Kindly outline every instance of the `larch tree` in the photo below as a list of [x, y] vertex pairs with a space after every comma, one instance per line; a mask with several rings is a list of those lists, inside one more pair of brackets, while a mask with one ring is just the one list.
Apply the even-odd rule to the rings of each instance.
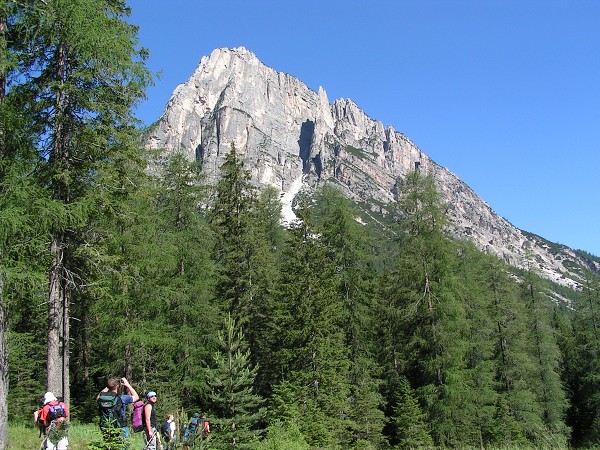
[[399, 248], [396, 271], [394, 301], [401, 312], [402, 346], [403, 359], [407, 364], [404, 371], [424, 404], [434, 440], [438, 445], [467, 445], [477, 441], [476, 432], [471, 421], [469, 400], [473, 393], [466, 370], [467, 338], [468, 323], [464, 306], [461, 302], [462, 288], [456, 276], [456, 259], [454, 246], [444, 234], [444, 227], [447, 221], [443, 214], [443, 207], [432, 175], [423, 175], [416, 169], [407, 175], [401, 184], [398, 202], [399, 231]]
[[48, 271], [48, 334], [47, 389], [69, 401], [69, 377], [70, 307], [86, 275], [78, 270], [75, 254], [82, 237], [81, 230], [86, 223], [91, 204], [86, 197], [93, 185], [91, 181], [96, 175], [99, 162], [108, 160], [120, 151], [118, 131], [134, 130], [132, 108], [145, 94], [145, 88], [152, 81], [144, 63], [146, 52], [138, 46], [137, 28], [123, 20], [131, 13], [124, 0], [48, 0], [43, 2], [8, 2], [17, 5], [13, 23], [18, 32], [15, 52], [19, 61], [19, 82], [13, 89], [24, 114], [30, 121], [30, 128], [37, 132], [37, 146], [41, 159], [41, 167], [37, 174], [41, 183], [48, 186], [55, 213], [50, 229], [49, 252], [51, 259]]
[[529, 420], [527, 432], [536, 443], [545, 445], [560, 446], [566, 445], [567, 439], [570, 433], [565, 421], [568, 403], [562, 382], [560, 370], [560, 353], [552, 323], [552, 306], [549, 299], [545, 294], [540, 279], [530, 266], [525, 273], [523, 282], [521, 286], [521, 297], [525, 304], [528, 314], [529, 348], [533, 365], [528, 382], [536, 398], [536, 402], [539, 408], [539, 418], [535, 420]]
[[518, 285], [510, 277], [509, 269], [495, 255], [486, 255], [480, 252], [471, 244], [464, 243], [461, 247], [460, 258], [460, 273], [462, 284], [466, 287], [464, 301], [470, 326], [469, 330], [467, 368], [473, 388], [478, 394], [472, 399], [473, 407], [474, 428], [478, 430], [480, 446], [512, 444], [519, 445], [527, 444], [523, 430], [519, 425], [521, 414], [528, 414], [523, 409], [531, 398], [531, 393], [526, 383], [521, 383], [519, 374], [527, 372], [530, 364], [526, 344], [522, 337], [527, 334], [526, 323], [526, 313], [518, 296]]

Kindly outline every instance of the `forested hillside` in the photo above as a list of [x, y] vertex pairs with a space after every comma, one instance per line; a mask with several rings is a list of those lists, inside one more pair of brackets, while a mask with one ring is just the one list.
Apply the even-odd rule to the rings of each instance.
[[416, 170], [399, 182], [398, 197], [387, 227], [362, 222], [354, 205], [332, 187], [296, 204], [297, 222], [286, 228], [280, 224], [281, 205], [275, 190], [254, 188], [234, 146], [228, 152], [216, 186], [203, 181], [201, 168], [177, 154], [169, 159], [162, 178], [147, 175], [139, 129], [132, 112], [151, 80], [135, 29], [124, 20], [129, 12], [122, 0], [52, 0], [33, 2], [11, 0], [0, 5], [0, 354], [0, 448], [7, 448], [6, 423], [27, 422], [47, 389], [69, 401], [73, 421], [97, 421], [96, 395], [110, 375], [127, 377], [139, 392], [157, 391], [159, 414], [205, 412], [213, 424], [210, 448], [290, 448], [340, 449], [534, 447], [556, 448], [596, 444], [600, 413], [600, 334], [600, 280], [590, 271], [582, 292], [551, 285], [531, 270], [517, 272], [503, 262], [445, 234], [445, 210], [431, 175]]

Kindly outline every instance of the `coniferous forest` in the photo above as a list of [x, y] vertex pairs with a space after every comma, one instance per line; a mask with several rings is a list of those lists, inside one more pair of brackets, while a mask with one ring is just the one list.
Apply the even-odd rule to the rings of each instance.
[[[125, 0], [7, 0], [0, 5], [0, 449], [6, 448], [8, 423], [29, 423], [43, 393], [49, 389], [69, 403], [73, 422], [97, 422], [96, 395], [110, 375], [127, 377], [138, 392], [157, 391], [159, 415], [200, 411], [209, 416], [213, 429], [210, 449], [589, 448], [600, 442], [600, 281], [597, 273], [582, 273], [582, 291], [570, 291], [525, 270], [518, 271], [469, 244], [447, 238], [445, 212], [431, 175], [414, 171], [401, 180], [398, 199], [383, 222], [367, 225], [357, 220], [361, 213], [333, 187], [324, 187], [313, 196], [297, 200], [297, 222], [283, 228], [278, 191], [254, 187], [235, 146], [229, 150], [217, 185], [205, 183], [201, 166], [176, 155], [166, 162], [161, 178], [148, 175], [142, 141], [143, 130], [133, 113], [154, 78], [144, 63], [149, 51], [140, 46]], [[550, 291], [558, 292], [565, 302], [551, 301]]]

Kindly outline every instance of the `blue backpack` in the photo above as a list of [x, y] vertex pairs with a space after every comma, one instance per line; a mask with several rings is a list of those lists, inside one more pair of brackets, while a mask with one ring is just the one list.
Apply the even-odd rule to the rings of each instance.
[[185, 426], [184, 429], [184, 439], [188, 439], [195, 434], [197, 429], [200, 422], [200, 418], [198, 417], [192, 417], [191, 421], [190, 421], [189, 425]]
[[167, 442], [169, 442], [171, 438], [171, 422], [167, 421], [166, 421], [161, 424], [161, 431], [163, 439]]
[[55, 405], [51, 405], [48, 412], [48, 419], [51, 421], [55, 420], [59, 418], [66, 417], [66, 412], [64, 403], [60, 402]]

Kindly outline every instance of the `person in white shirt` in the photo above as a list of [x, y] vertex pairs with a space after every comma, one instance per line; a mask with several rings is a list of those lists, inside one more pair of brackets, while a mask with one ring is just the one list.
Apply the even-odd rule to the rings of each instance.
[[176, 444], [175, 442], [176, 430], [176, 426], [173, 415], [169, 414], [166, 421], [162, 424], [161, 428], [163, 441], [166, 445], [165, 450], [174, 449]]

